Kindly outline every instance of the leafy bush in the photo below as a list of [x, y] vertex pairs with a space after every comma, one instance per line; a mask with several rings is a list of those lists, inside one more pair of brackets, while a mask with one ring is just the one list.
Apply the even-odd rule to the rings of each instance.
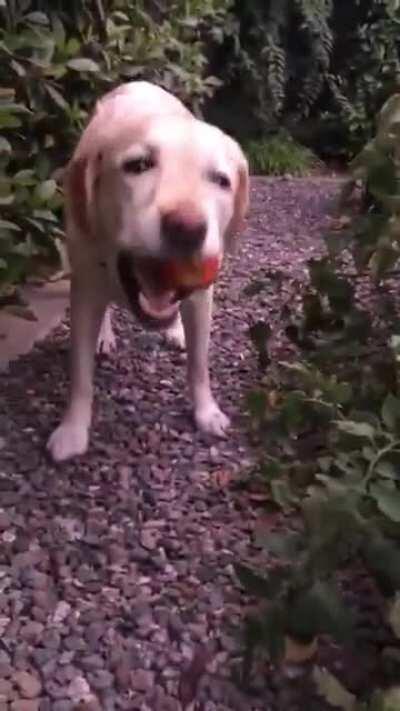
[[252, 3], [236, 3], [236, 11], [241, 20], [240, 33], [240, 46], [237, 56], [237, 67], [241, 76], [243, 92], [248, 98], [263, 125], [274, 126], [285, 115], [289, 112], [299, 116], [307, 114], [323, 90], [329, 69], [333, 43], [333, 31], [329, 22], [333, 5], [332, 0], [297, 0], [293, 3], [288, 0], [270, 1], [257, 0]]
[[332, 60], [332, 71], [336, 78], [331, 85], [332, 93], [332, 102], [326, 106], [327, 112], [322, 117], [323, 121], [336, 125], [338, 131], [342, 133], [343, 146], [350, 156], [354, 155], [375, 132], [375, 117], [384, 102], [399, 88], [400, 74], [400, 55], [398, 39], [398, 4], [390, 0], [375, 0], [374, 2], [359, 4], [349, 12], [349, 6], [336, 2], [333, 22], [336, 29], [334, 53]]
[[311, 146], [322, 157], [338, 156], [347, 159], [353, 156], [373, 134], [375, 115], [385, 100], [398, 89], [400, 77], [400, 56], [398, 38], [398, 4], [392, 0], [373, 0], [348, 4], [339, 0], [255, 0], [249, 4], [237, 0], [234, 10], [240, 22], [237, 40], [225, 44], [219, 56], [218, 73], [224, 80], [224, 86], [218, 94], [222, 101], [233, 106], [235, 110], [220, 118], [228, 127], [243, 137], [256, 138], [284, 126], [299, 143]]
[[36, 261], [56, 257], [58, 242], [63, 236], [60, 214], [62, 196], [57, 183], [57, 169], [62, 167], [98, 96], [118, 83], [132, 79], [150, 80], [172, 91], [199, 114], [205, 99], [212, 95], [220, 82], [208, 73], [208, 52], [231, 31], [229, 0], [209, 0], [205, 2], [176, 0], [167, 12], [147, 13], [139, 0], [109, 0], [104, 10], [102, 3], [77, 0], [72, 4], [62, 0], [56, 3], [37, 0], [25, 0], [0, 9], [0, 198], [2, 209], [0, 228], [0, 286], [24, 277]]
[[[255, 475], [268, 488], [272, 501], [285, 512], [300, 512], [304, 523], [299, 532], [266, 536], [259, 541], [278, 562], [267, 574], [237, 566], [238, 577], [249, 592], [264, 601], [263, 612], [248, 619], [246, 669], [248, 673], [254, 650], [265, 649], [274, 661], [282, 661], [287, 636], [304, 642], [327, 633], [336, 638], [341, 631], [350, 631], [341, 599], [334, 585], [338, 572], [362, 563], [388, 602], [389, 618], [395, 636], [400, 637], [399, 622], [400, 560], [400, 385], [398, 374], [400, 347], [397, 310], [383, 279], [392, 275], [398, 259], [400, 200], [399, 161], [399, 97], [394, 96], [385, 104], [379, 116], [376, 136], [353, 162], [354, 175], [341, 198], [347, 201], [357, 179], [372, 195], [372, 207], [354, 216], [346, 214], [340, 229], [326, 235], [328, 255], [309, 262], [309, 280], [302, 291], [303, 307], [301, 313], [287, 313], [286, 333], [299, 349], [299, 361], [275, 366], [268, 358], [269, 325], [261, 322], [251, 327], [250, 336], [258, 350], [260, 367], [270, 366], [259, 387], [249, 394], [248, 402], [253, 440], [260, 450], [260, 462]], [[378, 694], [362, 705], [355, 698], [343, 709], [388, 709], [399, 690]], [[361, 281], [380, 286], [374, 293], [379, 316], [360, 307], [357, 285]], [[253, 293], [263, 288], [263, 281], [251, 286]]]
[[307, 174], [320, 163], [312, 151], [297, 143], [288, 134], [282, 133], [260, 140], [256, 140], [248, 142], [245, 147], [249, 159], [251, 171], [255, 174], [270, 175], [283, 175], [287, 174], [300, 176]]

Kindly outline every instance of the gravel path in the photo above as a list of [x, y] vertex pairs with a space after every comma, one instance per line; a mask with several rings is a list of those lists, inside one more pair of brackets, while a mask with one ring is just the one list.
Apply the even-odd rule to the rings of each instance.
[[[125, 315], [117, 314], [119, 352], [111, 359], [102, 359], [97, 368], [97, 400], [90, 452], [82, 460], [54, 468], [45, 457], [42, 444], [59, 417], [66, 390], [67, 325], [63, 325], [47, 341], [13, 365], [9, 374], [2, 376], [0, 418], [0, 711], [69, 711], [73, 709], [177, 711], [197, 686], [197, 708], [206, 711], [233, 711], [264, 709], [288, 711], [305, 708], [287, 683], [283, 690], [271, 676], [258, 696], [244, 697], [229, 680], [241, 655], [236, 635], [240, 629], [243, 599], [233, 574], [232, 561], [256, 556], [250, 539], [258, 514], [249, 495], [234, 488], [235, 476], [252, 461], [240, 415], [242, 398], [258, 374], [246, 330], [254, 320], [278, 313], [279, 301], [292, 296], [295, 280], [304, 274], [303, 263], [319, 246], [318, 238], [337, 189], [336, 182], [317, 178], [310, 180], [253, 181], [251, 216], [238, 255], [231, 259], [218, 289], [212, 352], [212, 373], [219, 402], [234, 419], [233, 433], [225, 442], [207, 441], [193, 430], [186, 397], [184, 355], [166, 350], [159, 335], [144, 333]], [[282, 270], [284, 287], [250, 298], [240, 293], [262, 267]], [[323, 703], [309, 697], [308, 709], [324, 709]]]

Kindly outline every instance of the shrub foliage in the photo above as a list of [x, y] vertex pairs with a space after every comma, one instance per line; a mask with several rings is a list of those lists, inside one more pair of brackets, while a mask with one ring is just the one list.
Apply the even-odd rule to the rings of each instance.
[[[263, 612], [248, 619], [245, 670], [249, 675], [255, 650], [264, 649], [276, 663], [283, 660], [287, 635], [304, 644], [325, 633], [341, 641], [351, 630], [351, 621], [337, 586], [338, 573], [362, 565], [375, 581], [387, 603], [388, 621], [399, 638], [400, 542], [400, 391], [398, 371], [400, 347], [397, 290], [400, 230], [399, 131], [400, 96], [393, 95], [385, 104], [378, 117], [376, 135], [352, 162], [353, 175], [342, 195], [343, 210], [358, 180], [361, 185], [361, 209], [342, 214], [342, 228], [326, 235], [326, 255], [308, 263], [308, 281], [302, 292], [302, 311], [286, 313], [286, 333], [298, 348], [298, 361], [274, 366], [268, 358], [269, 324], [256, 323], [249, 332], [258, 351], [260, 367], [269, 366], [259, 388], [249, 394], [248, 404], [254, 436], [260, 451], [260, 464], [256, 474], [265, 484], [275, 505], [288, 512], [301, 512], [304, 526], [297, 531], [265, 536], [259, 542], [277, 559], [277, 566], [265, 572], [237, 566], [238, 577], [247, 590], [264, 601]], [[395, 699], [393, 690], [373, 696], [362, 705], [354, 697], [349, 705], [331, 702], [340, 708], [371, 709], [393, 708], [385, 702]], [[363, 307], [358, 287], [361, 283], [372, 292], [374, 309]], [[262, 280], [252, 290], [264, 288]]]
[[56, 256], [58, 242], [63, 236], [60, 218], [61, 196], [55, 171], [63, 165], [98, 96], [122, 81], [139, 78], [153, 81], [172, 91], [199, 114], [205, 99], [212, 95], [220, 82], [208, 73], [208, 54], [234, 27], [228, 11], [230, 0], [176, 0], [163, 10], [158, 5], [131, 0], [109, 0], [105, 4], [100, 0], [49, 1], [17, 0], [6, 7], [0, 6], [0, 199], [1, 203], [0, 242], [0, 285], [23, 278], [35, 262]]

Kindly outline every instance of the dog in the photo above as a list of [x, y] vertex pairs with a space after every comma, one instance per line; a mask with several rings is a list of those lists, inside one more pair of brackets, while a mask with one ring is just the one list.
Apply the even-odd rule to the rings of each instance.
[[218, 258], [221, 262], [243, 224], [249, 201], [249, 173], [247, 160], [238, 143], [219, 129], [195, 117], [178, 98], [156, 85], [141, 80], [120, 85], [99, 100], [67, 166], [64, 177], [66, 242], [71, 273], [70, 308], [71, 344], [70, 382], [68, 402], [61, 422], [48, 439], [47, 447], [53, 460], [59, 462], [85, 453], [88, 447], [92, 413], [94, 363], [96, 350], [111, 352], [115, 345], [109, 305], [114, 302], [129, 309], [145, 327], [164, 330], [168, 339], [187, 350], [188, 382], [196, 425], [201, 431], [223, 437], [230, 423], [214, 399], [210, 386], [208, 351], [212, 313], [213, 287], [176, 290], [164, 289], [147, 265], [149, 258], [166, 259]]

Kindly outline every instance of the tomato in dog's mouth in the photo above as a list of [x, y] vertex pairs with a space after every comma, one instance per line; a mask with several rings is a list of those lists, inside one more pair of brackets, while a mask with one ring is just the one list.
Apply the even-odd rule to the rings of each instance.
[[159, 266], [161, 262], [155, 259], [136, 258], [129, 252], [123, 251], [118, 255], [117, 266], [120, 281], [132, 311], [143, 324], [150, 328], [167, 328], [176, 318], [179, 308], [179, 302], [192, 292], [188, 289], [173, 289], [167, 288], [160, 281], [160, 273]]

